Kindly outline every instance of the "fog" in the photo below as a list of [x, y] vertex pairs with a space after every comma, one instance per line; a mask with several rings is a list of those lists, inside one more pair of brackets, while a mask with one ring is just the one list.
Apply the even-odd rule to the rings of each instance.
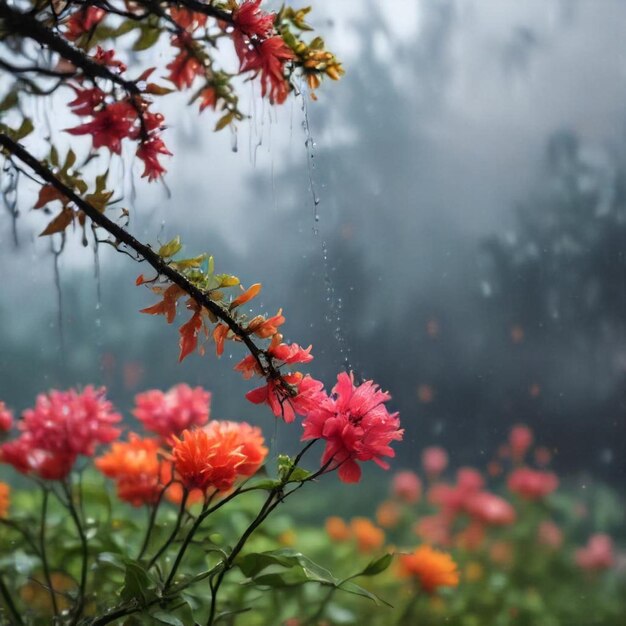
[[[305, 92], [277, 110], [264, 103], [250, 83], [241, 85], [242, 105], [253, 116], [232, 132], [212, 133], [215, 117], [183, 109], [184, 97], [163, 109], [169, 128], [164, 135], [173, 153], [165, 186], [141, 181], [128, 158], [112, 167], [121, 206], [132, 208], [131, 232], [152, 244], [180, 233], [189, 253], [211, 252], [218, 270], [238, 275], [244, 284], [262, 281], [264, 288], [258, 307], [269, 314], [284, 307], [286, 338], [314, 348], [311, 372], [331, 386], [338, 371], [348, 366], [361, 379], [373, 378], [391, 392], [407, 433], [398, 451], [398, 465], [410, 465], [419, 449], [434, 442], [452, 449], [460, 462], [476, 462], [477, 449], [488, 459], [492, 447], [517, 422], [529, 423], [542, 441], [557, 450], [556, 466], [575, 477], [587, 471], [617, 482], [625, 472], [626, 347], [626, 5], [621, 1], [491, 0], [374, 2], [315, 0], [312, 22], [345, 64], [346, 76], [338, 83], [324, 83], [314, 103]], [[3, 296], [0, 302], [0, 397], [17, 410], [27, 407], [40, 389], [91, 382], [108, 385], [114, 402], [128, 409], [137, 390], [187, 381], [214, 391], [214, 415], [270, 423], [269, 412], [247, 405], [243, 396], [250, 386], [231, 370], [239, 355], [195, 356], [178, 365], [176, 327], [136, 312], [154, 301], [154, 296], [133, 282], [144, 268], [106, 246], [82, 248], [77, 232], [58, 259], [60, 289], [56, 288], [51, 242], [36, 237], [46, 219], [29, 211], [35, 188], [22, 181], [15, 247], [8, 213], [0, 221]]]

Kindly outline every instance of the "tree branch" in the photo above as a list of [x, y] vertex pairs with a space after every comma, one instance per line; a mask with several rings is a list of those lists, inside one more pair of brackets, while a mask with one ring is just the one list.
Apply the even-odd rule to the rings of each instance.
[[77, 194], [57, 177], [22, 146], [4, 133], [0, 133], [0, 146], [19, 159], [41, 178], [68, 198], [96, 224], [113, 236], [117, 242], [122, 243], [148, 262], [158, 274], [165, 277], [178, 286], [202, 307], [214, 314], [221, 321], [243, 342], [258, 364], [266, 379], [280, 381], [287, 393], [292, 394], [290, 386], [285, 382], [269, 354], [254, 343], [247, 330], [221, 306], [209, 298], [208, 294], [202, 291], [188, 280], [185, 276], [174, 269], [150, 247], [141, 242]]
[[0, 0], [0, 17], [4, 22], [7, 29], [14, 34], [34, 40], [43, 46], [57, 53], [76, 67], [81, 69], [83, 73], [93, 79], [100, 78], [108, 80], [122, 87], [131, 95], [141, 95], [140, 90], [134, 82], [125, 79], [113, 72], [107, 67], [97, 62], [77, 48], [71, 45], [31, 15], [17, 10], [9, 6], [5, 0]]

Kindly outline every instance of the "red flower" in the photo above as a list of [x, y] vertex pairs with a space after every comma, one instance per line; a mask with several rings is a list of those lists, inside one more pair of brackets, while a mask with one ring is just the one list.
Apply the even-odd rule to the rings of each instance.
[[93, 58], [96, 62], [109, 67], [118, 69], [120, 74], [126, 71], [126, 65], [122, 62], [115, 58], [115, 50], [105, 50], [99, 46], [98, 46], [95, 54]]
[[172, 38], [172, 45], [179, 48], [180, 52], [176, 56], [173, 61], [166, 66], [170, 71], [168, 78], [179, 90], [190, 87], [196, 76], [204, 74], [204, 69], [202, 64], [193, 52], [192, 44], [192, 40], [189, 34], [185, 33]]
[[101, 110], [95, 113], [92, 121], [67, 130], [70, 134], [77, 135], [92, 134], [93, 148], [97, 149], [103, 146], [107, 147], [112, 153], [121, 154], [121, 140], [129, 136], [137, 117], [137, 111], [127, 100], [110, 104]]
[[317, 407], [326, 397], [322, 390], [324, 384], [308, 375], [303, 377], [302, 373], [296, 372], [282, 377], [287, 384], [295, 388], [297, 395], [290, 395], [279, 380], [271, 380], [265, 385], [247, 393], [246, 398], [251, 402], [257, 404], [267, 403], [275, 416], [283, 418], [286, 423], [293, 422], [296, 414], [304, 416]]
[[332, 460], [334, 468], [338, 467], [340, 479], [346, 482], [358, 482], [362, 473], [357, 461], [372, 460], [386, 470], [389, 466], [381, 457], [392, 457], [396, 455], [390, 446], [390, 442], [401, 440], [404, 432], [399, 426], [398, 413], [390, 414], [384, 404], [391, 397], [371, 381], [367, 381], [356, 388], [352, 376], [342, 372], [337, 378], [337, 383], [332, 391], [333, 395], [317, 402], [319, 406], [312, 406], [304, 422], [304, 433], [301, 440], [322, 438], [326, 440], [326, 446], [322, 459], [323, 465]]
[[158, 162], [158, 155], [167, 155], [171, 156], [171, 154], [160, 137], [154, 136], [141, 143], [137, 150], [136, 154], [144, 163], [144, 171], [141, 177], [148, 177], [148, 181], [153, 181], [163, 175], [166, 171], [164, 167]]
[[247, 37], [253, 37], [264, 38], [272, 33], [275, 16], [273, 13], [266, 13], [261, 11], [259, 7], [261, 0], [245, 0], [232, 13], [233, 24], [235, 29]]
[[157, 433], [163, 439], [167, 439], [172, 435], [178, 435], [184, 430], [196, 426], [202, 426], [208, 422], [210, 414], [210, 407], [211, 393], [200, 387], [192, 388], [185, 384], [179, 384], [165, 393], [159, 390], [151, 390], [135, 395], [136, 406], [133, 413], [143, 424], [147, 430]]
[[98, 25], [105, 15], [105, 10], [101, 8], [91, 6], [87, 6], [76, 11], [71, 15], [67, 23], [67, 29], [64, 34], [67, 39], [71, 41], [75, 41], [80, 38], [83, 34], [88, 33]]
[[172, 18], [180, 27], [187, 31], [192, 32], [201, 26], [205, 26], [207, 19], [207, 15], [197, 12], [190, 11], [189, 9], [183, 8], [171, 7], [169, 11]]
[[527, 500], [538, 500], [543, 498], [553, 492], [558, 486], [559, 481], [555, 473], [535, 470], [529, 468], [523, 467], [515, 470], [510, 474], [508, 481], [508, 486], [509, 490]]
[[284, 64], [296, 57], [280, 36], [273, 36], [258, 43], [254, 43], [249, 46], [236, 49], [241, 63], [240, 72], [253, 71], [261, 73], [261, 90], [263, 98], [268, 93], [271, 102], [281, 104], [286, 100], [289, 90], [289, 84], [285, 78]]
[[90, 115], [95, 115], [95, 109], [104, 102], [105, 96], [104, 92], [97, 87], [89, 89], [81, 89], [76, 87], [72, 87], [76, 94], [76, 98], [70, 102], [68, 104], [74, 114], [83, 116]]
[[199, 109], [201, 113], [205, 108], [210, 107], [215, 109], [217, 102], [217, 94], [215, 90], [212, 86], [208, 86], [201, 90], [199, 95], [200, 101], [200, 105]]

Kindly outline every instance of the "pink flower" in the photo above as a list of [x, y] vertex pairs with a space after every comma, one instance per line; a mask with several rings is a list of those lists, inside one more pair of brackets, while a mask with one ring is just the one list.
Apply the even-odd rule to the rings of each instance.
[[279, 380], [271, 380], [265, 385], [247, 393], [246, 398], [251, 402], [257, 404], [267, 403], [276, 417], [281, 417], [287, 423], [293, 422], [296, 414], [304, 416], [317, 407], [326, 397], [323, 391], [323, 384], [309, 375], [304, 376], [299, 372], [283, 375], [283, 381], [295, 389], [296, 394], [292, 397], [283, 386]]
[[395, 474], [392, 481], [392, 493], [394, 497], [404, 502], [411, 504], [418, 502], [421, 496], [422, 488], [421, 480], [417, 474], [411, 471], [402, 471]]
[[510, 503], [496, 495], [488, 492], [483, 491], [472, 495], [467, 501], [465, 505], [465, 509], [469, 515], [479, 522], [490, 525], [509, 525], [515, 522], [516, 516], [515, 511]]
[[6, 406], [4, 402], [0, 401], [0, 433], [7, 432], [12, 428], [13, 422], [13, 417], [12, 413]]
[[120, 430], [114, 426], [122, 419], [120, 414], [113, 411], [112, 404], [104, 398], [104, 388], [98, 389], [88, 386], [80, 394], [73, 390], [63, 392], [53, 390], [48, 395], [42, 394], [38, 396], [34, 408], [26, 410], [18, 427], [22, 434], [16, 439], [7, 443], [0, 447], [0, 460], [10, 464], [23, 473], [34, 473], [45, 479], [62, 479], [71, 471], [72, 466], [79, 455], [92, 456], [97, 445], [111, 442], [119, 436]]
[[533, 440], [533, 435], [531, 430], [525, 425], [517, 425], [512, 428], [509, 437], [509, 443], [511, 456], [516, 461], [521, 461], [532, 444]]
[[457, 484], [458, 488], [465, 492], [476, 492], [481, 490], [484, 486], [484, 479], [479, 471], [470, 467], [462, 467], [457, 472]]
[[390, 399], [390, 394], [381, 391], [372, 381], [366, 381], [358, 387], [354, 385], [353, 376], [340, 372], [331, 396], [326, 398], [316, 407], [312, 407], [305, 419], [302, 440], [322, 438], [326, 440], [326, 447], [322, 457], [322, 465], [332, 461], [332, 469], [339, 467], [339, 478], [345, 482], [358, 482], [362, 473], [357, 461], [372, 460], [384, 469], [390, 467], [381, 457], [392, 457], [396, 455], [390, 446], [390, 442], [401, 440], [404, 432], [399, 426], [398, 413], [390, 414], [384, 404]]
[[183, 430], [206, 424], [209, 420], [211, 393], [200, 387], [192, 388], [185, 384], [178, 384], [165, 393], [159, 390], [150, 390], [136, 395], [135, 400], [136, 406], [133, 413], [143, 424], [147, 430], [157, 433], [165, 440], [169, 439], [172, 435], [180, 435]]
[[551, 472], [540, 471], [525, 467], [521, 467], [513, 471], [508, 478], [508, 488], [512, 492], [527, 500], [538, 500], [543, 498], [553, 492], [558, 486], [559, 481], [556, 475]]
[[422, 454], [422, 465], [427, 475], [431, 478], [436, 478], [445, 470], [448, 464], [448, 454], [443, 448], [436, 446], [425, 448]]
[[587, 546], [576, 550], [575, 559], [577, 565], [583, 569], [595, 571], [611, 568], [615, 562], [613, 542], [610, 536], [603, 534], [595, 534], [589, 538]]
[[538, 541], [541, 545], [556, 549], [560, 548], [563, 542], [563, 534], [560, 528], [553, 522], [549, 520], [544, 520], [538, 525], [537, 537]]

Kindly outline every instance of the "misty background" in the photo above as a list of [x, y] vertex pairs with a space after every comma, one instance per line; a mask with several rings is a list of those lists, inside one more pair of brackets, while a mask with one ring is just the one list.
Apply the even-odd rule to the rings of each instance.
[[[110, 164], [120, 204], [132, 209], [130, 232], [152, 245], [180, 234], [189, 256], [207, 251], [216, 257], [216, 271], [237, 274], [244, 284], [264, 283], [254, 309], [271, 314], [284, 307], [286, 339], [314, 347], [310, 372], [331, 388], [340, 369], [351, 368], [361, 380], [372, 378], [391, 393], [406, 430], [395, 467], [414, 467], [420, 449], [436, 443], [450, 449], [455, 464], [486, 464], [513, 424], [525, 422], [535, 430], [537, 440], [555, 451], [555, 468], [585, 486], [591, 475], [620, 485], [626, 469], [626, 4], [618, 0], [449, 0], [381, 2], [315, 0], [311, 22], [345, 64], [346, 76], [338, 83], [325, 82], [315, 103], [305, 93], [276, 110], [260, 100], [257, 88], [241, 85], [242, 108], [253, 116], [232, 132], [212, 133], [216, 115], [183, 108], [186, 100], [157, 103], [169, 125], [164, 137], [172, 153], [165, 185], [145, 183], [129, 158]], [[244, 353], [229, 346], [220, 362], [211, 351], [178, 364], [178, 326], [137, 312], [156, 300], [148, 289], [135, 287], [135, 277], [146, 269], [106, 246], [82, 248], [77, 232], [56, 261], [49, 241], [36, 238], [47, 218], [30, 211], [36, 188], [22, 179], [18, 198], [17, 247], [8, 211], [0, 219], [0, 260], [3, 270], [0, 306], [0, 398], [19, 413], [44, 389], [90, 383], [107, 385], [113, 403], [128, 414], [134, 394], [150, 387], [167, 388], [181, 381], [213, 391], [213, 416], [257, 422], [283, 446], [295, 447], [298, 429], [274, 429], [270, 411], [250, 405], [243, 396], [252, 386], [231, 369]], [[75, 123], [59, 106], [33, 103], [36, 126], [51, 125], [56, 143], [69, 145], [62, 128]]]

